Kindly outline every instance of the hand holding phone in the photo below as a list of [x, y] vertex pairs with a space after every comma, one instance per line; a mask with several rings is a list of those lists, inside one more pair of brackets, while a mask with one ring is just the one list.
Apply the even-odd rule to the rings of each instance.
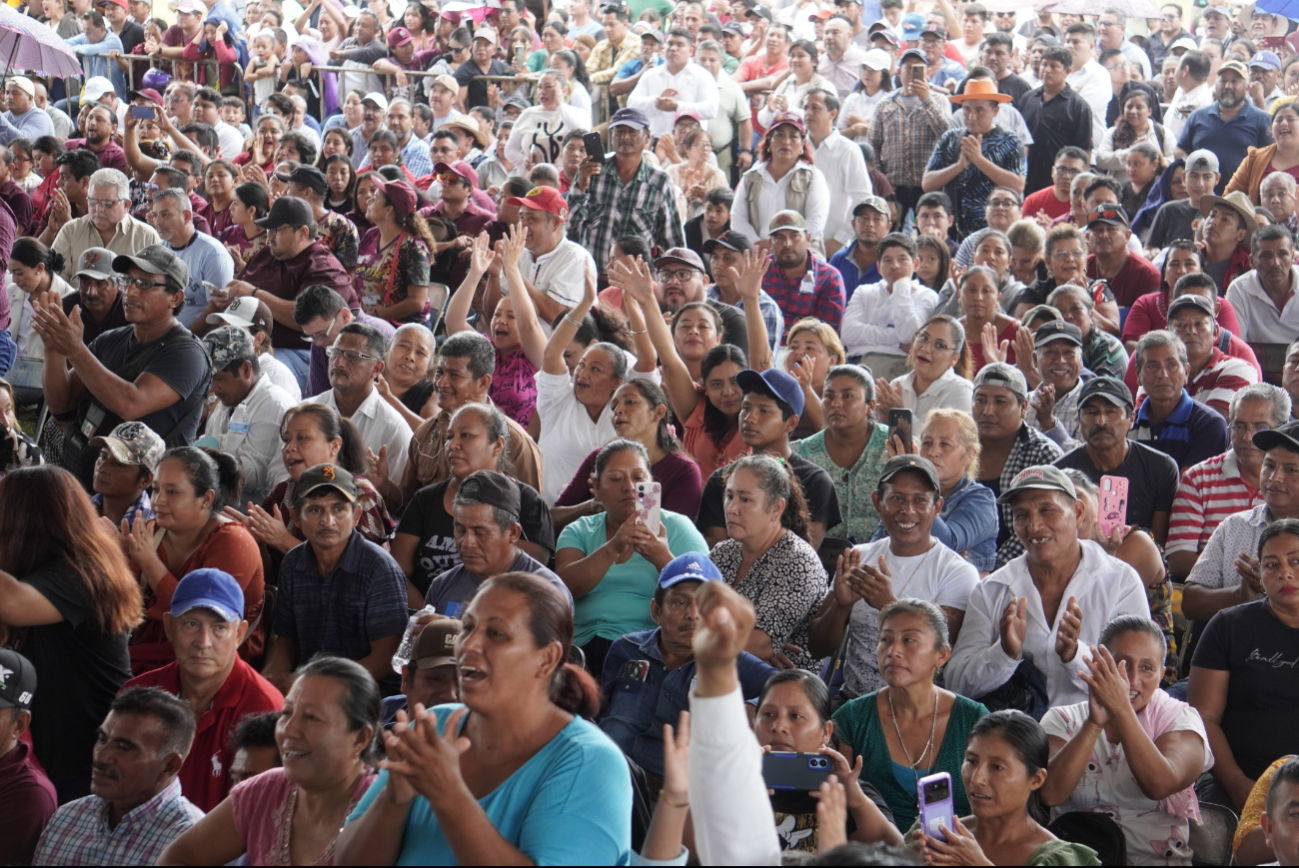
[[661, 482], [638, 482], [635, 487], [638, 506], [638, 520], [645, 524], [649, 530], [655, 537], [659, 536], [662, 525], [661, 516], [662, 490]]
[[805, 753], [770, 751], [763, 754], [763, 778], [768, 789], [779, 791], [791, 791], [816, 792], [831, 773], [833, 765], [831, 758], [819, 753]]
[[152, 106], [133, 106], [130, 106], [130, 114], [132, 118], [143, 120], [145, 119], [152, 120], [156, 118], [156, 108]]
[[1105, 475], [1100, 479], [1098, 503], [1098, 522], [1101, 530], [1106, 538], [1111, 537], [1116, 529], [1121, 531], [1126, 525], [1126, 518], [1129, 499], [1129, 479], [1124, 477]]
[[951, 776], [946, 771], [918, 779], [917, 788], [921, 830], [931, 837], [944, 842], [948, 840], [940, 828], [955, 829], [955, 818], [951, 788]]
[[890, 441], [896, 436], [900, 438], [906, 452], [914, 451], [913, 431], [913, 411], [906, 408], [893, 408], [889, 410], [888, 435]]
[[604, 163], [606, 159], [605, 151], [602, 139], [600, 133], [596, 132], [589, 132], [583, 135], [583, 144], [588, 158], [598, 163]]

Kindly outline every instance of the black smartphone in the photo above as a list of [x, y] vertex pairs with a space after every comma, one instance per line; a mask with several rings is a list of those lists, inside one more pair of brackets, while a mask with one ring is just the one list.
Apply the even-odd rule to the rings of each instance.
[[156, 108], [151, 106], [130, 106], [130, 113], [133, 118], [140, 119], [149, 119], [151, 120], [156, 118]]
[[889, 411], [888, 434], [890, 441], [895, 434], [902, 439], [903, 443], [909, 446], [913, 443], [913, 414], [910, 409], [902, 408], [894, 408]]
[[583, 142], [587, 156], [594, 161], [602, 164], [606, 158], [603, 142], [600, 133], [596, 132], [589, 132], [583, 135]]
[[763, 754], [763, 775], [766, 786], [770, 789], [778, 791], [798, 791], [807, 792], [816, 791], [831, 773], [832, 765], [830, 758], [818, 753], [772, 752]]

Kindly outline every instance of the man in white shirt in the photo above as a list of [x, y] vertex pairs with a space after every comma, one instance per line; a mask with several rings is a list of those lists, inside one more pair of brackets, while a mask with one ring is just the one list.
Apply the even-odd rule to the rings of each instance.
[[1164, 125], [1175, 138], [1179, 137], [1187, 120], [1193, 112], [1214, 103], [1214, 96], [1209, 85], [1211, 61], [1207, 53], [1197, 50], [1187, 50], [1179, 61], [1175, 75], [1177, 90], [1164, 117]]
[[250, 334], [242, 328], [224, 325], [205, 336], [204, 343], [213, 365], [212, 392], [218, 400], [206, 423], [203, 436], [215, 439], [218, 449], [236, 456], [245, 477], [239, 507], [248, 502], [260, 504], [278, 484], [289, 477], [281, 456], [280, 424], [285, 413], [295, 405], [295, 399], [264, 375]]
[[1091, 25], [1080, 23], [1069, 27], [1066, 32], [1065, 44], [1072, 56], [1071, 72], [1066, 79], [1067, 84], [1085, 100], [1092, 112], [1093, 126], [1093, 143], [1099, 143], [1103, 140], [1106, 129], [1106, 116], [1108, 105], [1113, 96], [1113, 90], [1110, 73], [1096, 61], [1096, 35]]
[[[565, 310], [574, 307], [580, 301], [588, 272], [594, 278], [596, 271], [595, 261], [589, 251], [565, 237], [568, 215], [567, 203], [554, 187], [535, 187], [524, 197], [509, 198], [507, 204], [519, 207], [519, 222], [525, 232], [525, 250], [520, 259], [519, 269], [546, 334], [550, 334], [550, 323]], [[499, 295], [508, 295], [514, 290], [501, 274], [498, 286]], [[493, 292], [492, 309], [497, 296]]]
[[1031, 663], [1045, 685], [1048, 704], [1053, 707], [1087, 701], [1089, 691], [1081, 675], [1087, 672], [1085, 647], [1098, 644], [1100, 632], [1113, 617], [1122, 614], [1150, 614], [1144, 586], [1133, 568], [1109, 555], [1096, 542], [1078, 539], [1078, 527], [1084, 507], [1071, 480], [1057, 466], [1041, 465], [1026, 468], [1016, 476], [998, 502], [1011, 504], [1015, 532], [1026, 551], [979, 583], [970, 596], [962, 629], [945, 672], [948, 688], [971, 698], [983, 697], [1007, 684], [1025, 659]]
[[[901, 233], [890, 233], [881, 240], [876, 265], [882, 278], [878, 283], [861, 285], [852, 295], [845, 311], [841, 332], [846, 354], [850, 359], [870, 354], [892, 357], [878, 362], [885, 363], [895, 360], [899, 364], [905, 364], [906, 354], [903, 346], [910, 344], [916, 332], [929, 318], [938, 302], [938, 294], [913, 279], [916, 251], [915, 241], [909, 236]], [[872, 365], [872, 370], [880, 377], [891, 380], [896, 374], [886, 374]]]
[[865, 58], [865, 51], [852, 43], [852, 26], [847, 18], [837, 15], [827, 21], [824, 28], [824, 40], [825, 52], [818, 61], [817, 72], [833, 84], [837, 91], [840, 100], [845, 100], [860, 80], [860, 68]]
[[1247, 343], [1275, 343], [1288, 344], [1299, 332], [1299, 299], [1295, 298], [1299, 283], [1299, 266], [1295, 266], [1294, 243], [1288, 229], [1283, 226], [1271, 225], [1260, 228], [1251, 238], [1251, 253], [1254, 269], [1235, 279], [1228, 288], [1226, 296], [1235, 309], [1240, 323], [1240, 337]]
[[1106, 7], [1096, 22], [1101, 51], [1116, 49], [1120, 50], [1128, 61], [1140, 65], [1143, 80], [1151, 80], [1152, 69], [1149, 57], [1145, 52], [1127, 39], [1126, 28], [1127, 14], [1117, 6]]
[[860, 146], [840, 133], [834, 126], [840, 107], [839, 98], [829, 90], [814, 89], [805, 94], [802, 106], [808, 133], [815, 150], [816, 164], [825, 178], [830, 192], [829, 211], [823, 233], [826, 257], [831, 256], [855, 238], [851, 212], [854, 205], [872, 195], [873, 188]]
[[671, 133], [676, 116], [688, 113], [697, 114], [703, 123], [717, 116], [719, 105], [719, 91], [716, 79], [707, 70], [691, 62], [693, 43], [689, 31], [684, 28], [673, 28], [667, 35], [664, 51], [664, 63], [647, 71], [643, 74], [628, 98], [628, 107], [640, 109], [649, 117], [651, 134], [657, 136]]
[[[886, 461], [871, 500], [888, 537], [856, 547], [845, 554], [844, 567], [809, 627], [809, 651], [815, 656], [830, 656], [841, 645], [845, 629], [852, 634], [844, 664], [844, 697], [858, 697], [886, 686], [876, 663], [880, 611], [901, 598], [914, 597], [936, 603], [946, 616], [950, 641], [954, 642], [959, 635], [969, 597], [980, 579], [974, 566], [930, 534], [943, 503], [937, 470], [929, 460], [913, 454], [903, 454]], [[888, 571], [877, 567], [882, 558]]]
[[409, 442], [413, 433], [403, 416], [382, 398], [375, 387], [375, 379], [384, 369], [385, 341], [381, 333], [371, 325], [352, 323], [343, 327], [333, 345], [326, 352], [329, 357], [329, 378], [332, 388], [307, 400], [329, 406], [356, 425], [368, 450], [381, 457], [385, 446], [390, 479], [400, 479], [406, 467]]
[[223, 99], [219, 92], [209, 87], [198, 88], [193, 104], [193, 117], [195, 121], [210, 125], [218, 135], [220, 156], [230, 161], [242, 151], [245, 143], [245, 137], [236, 129], [223, 121], [220, 114]]

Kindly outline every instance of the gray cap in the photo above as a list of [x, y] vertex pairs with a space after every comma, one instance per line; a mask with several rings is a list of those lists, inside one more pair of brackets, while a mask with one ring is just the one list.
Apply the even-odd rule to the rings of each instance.
[[85, 250], [78, 259], [77, 277], [85, 276], [100, 280], [106, 280], [113, 277], [113, 271], [112, 264], [116, 254], [106, 248], [98, 247], [93, 247]]
[[181, 291], [187, 286], [190, 278], [188, 265], [164, 244], [150, 244], [134, 255], [118, 255], [112, 261], [112, 269], [119, 274], [124, 274], [133, 266], [150, 274], [166, 276]]
[[1015, 476], [1007, 490], [998, 499], [998, 503], [1005, 504], [1011, 503], [1016, 494], [1028, 490], [1045, 490], [1062, 492], [1072, 499], [1077, 501], [1077, 492], [1073, 483], [1062, 470], [1051, 465], [1037, 465], [1025, 469]]
[[1213, 151], [1206, 149], [1198, 149], [1188, 155], [1185, 162], [1185, 168], [1187, 172], [1200, 171], [1211, 171], [1216, 174], [1220, 173], [1220, 165], [1218, 157]]
[[210, 332], [202, 338], [211, 361], [213, 372], [223, 371], [233, 363], [256, 359], [256, 354], [251, 333], [245, 329], [234, 326], [224, 326]]
[[919, 473], [935, 492], [941, 493], [942, 489], [937, 470], [930, 460], [915, 454], [908, 453], [895, 456], [886, 462], [881, 471], [879, 479], [879, 486], [881, 487], [902, 472], [911, 471]]
[[1027, 383], [1023, 373], [1015, 366], [1002, 362], [986, 364], [978, 373], [974, 380], [974, 389], [984, 385], [995, 386], [1008, 389], [1015, 394], [1022, 400], [1026, 400], [1028, 395]]

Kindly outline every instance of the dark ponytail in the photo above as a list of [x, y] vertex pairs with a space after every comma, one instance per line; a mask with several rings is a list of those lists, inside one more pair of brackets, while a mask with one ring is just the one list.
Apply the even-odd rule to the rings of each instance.
[[61, 273], [65, 267], [66, 259], [62, 253], [46, 246], [34, 237], [23, 236], [15, 241], [12, 248], [10, 259], [33, 269], [44, 264], [48, 273], [52, 275]]
[[227, 454], [190, 446], [173, 448], [165, 453], [162, 460], [174, 460], [180, 462], [195, 493], [200, 498], [209, 491], [215, 492], [211, 510], [212, 515], [218, 514], [230, 500], [230, 486], [239, 486], [239, 472], [236, 460]]
[[245, 475], [238, 461], [232, 454], [208, 447], [199, 447], [202, 452], [212, 459], [217, 468], [219, 492], [223, 497], [223, 503], [238, 503], [240, 494], [245, 480]]

